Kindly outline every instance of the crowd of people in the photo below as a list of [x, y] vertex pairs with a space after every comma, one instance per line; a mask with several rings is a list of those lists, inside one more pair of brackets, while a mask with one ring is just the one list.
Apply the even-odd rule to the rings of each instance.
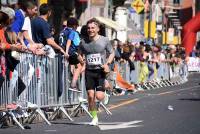
[[143, 83], [147, 77], [151, 76], [154, 70], [150, 65], [150, 63], [156, 63], [156, 68], [160, 68], [158, 63], [163, 62], [168, 62], [171, 64], [179, 64], [184, 61], [185, 57], [184, 48], [177, 46], [171, 45], [164, 47], [158, 44], [150, 45], [142, 41], [137, 43], [129, 42], [123, 43], [117, 39], [111, 41], [106, 37], [100, 34], [101, 28], [101, 24], [96, 19], [92, 19], [87, 22], [86, 26], [82, 28], [81, 32], [79, 34], [76, 30], [78, 26], [78, 19], [71, 17], [67, 20], [67, 24], [63, 23], [63, 29], [61, 30], [58, 43], [56, 42], [52, 34], [52, 29], [48, 22], [48, 20], [51, 15], [51, 7], [47, 4], [40, 5], [39, 9], [34, 1], [28, 0], [18, 0], [18, 3], [12, 8], [1, 4], [0, 15], [0, 45], [1, 57], [0, 61], [1, 67], [1, 78], [5, 78], [6, 72], [9, 71], [13, 71], [18, 63], [17, 54], [19, 52], [25, 52], [37, 55], [46, 55], [53, 59], [55, 55], [54, 52], [62, 54], [68, 61], [74, 73], [71, 82], [70, 88], [77, 89], [77, 81], [81, 72], [85, 71], [86, 83], [85, 83], [88, 96], [89, 108], [91, 115], [92, 113], [93, 119], [90, 125], [97, 125], [98, 123], [97, 110], [95, 106], [95, 100], [97, 99], [101, 101], [104, 99], [104, 95], [105, 87], [110, 87], [106, 80], [107, 73], [115, 69], [113, 68], [115, 62], [122, 63], [128, 63], [130, 67], [130, 71], [135, 70], [134, 61], [140, 61], [141, 71], [145, 77], [140, 77], [138, 82]]
[[[115, 39], [113, 42], [113, 46], [115, 50], [115, 61], [124, 62], [128, 62], [130, 67], [130, 71], [135, 69], [133, 62], [138, 61], [142, 62], [146, 62], [148, 66], [146, 70], [149, 72], [152, 72], [153, 70], [150, 66], [149, 67], [150, 63], [155, 63], [158, 69], [159, 66], [158, 63], [163, 62], [168, 62], [171, 64], [178, 64], [184, 61], [186, 56], [185, 55], [185, 51], [183, 47], [181, 47], [173, 45], [163, 46], [156, 44], [152, 45], [146, 44], [147, 43], [141, 41], [141, 42], [134, 43], [128, 42], [124, 44], [122, 44], [119, 40]], [[152, 73], [149, 73], [149, 77], [151, 74]]]
[[[37, 55], [46, 55], [51, 58], [54, 58], [55, 52], [60, 53], [66, 58], [71, 66], [75, 68], [75, 69], [71, 83], [71, 88], [77, 88], [76, 85], [80, 72], [84, 69], [86, 73], [86, 88], [88, 96], [89, 108], [93, 118], [91, 125], [97, 125], [98, 121], [97, 113], [95, 103], [96, 99], [102, 100], [104, 97], [104, 87], [105, 75], [108, 71], [108, 66], [112, 61], [114, 56], [114, 52], [110, 43], [109, 39], [105, 37], [98, 34], [100, 28], [100, 24], [94, 19], [89, 20], [87, 24], [87, 33], [84, 34], [86, 38], [82, 38], [82, 43], [80, 43], [80, 38], [79, 34], [76, 30], [78, 24], [78, 20], [72, 17], [67, 20], [67, 24], [61, 32], [60, 35], [59, 42], [55, 41], [51, 32], [51, 27], [48, 22], [48, 20], [51, 15], [51, 7], [47, 4], [41, 4], [38, 10], [37, 4], [30, 0], [19, 0], [14, 9], [3, 5], [1, 5], [0, 15], [1, 49], [1, 78], [10, 77], [6, 76], [6, 72], [13, 72], [16, 66], [19, 62], [15, 55], [19, 52], [23, 52], [31, 53]], [[13, 64], [13, 60], [18, 61], [15, 66], [11, 69], [8, 65], [8, 63]], [[12, 61], [8, 60], [8, 53]], [[107, 54], [110, 54], [107, 61]]]

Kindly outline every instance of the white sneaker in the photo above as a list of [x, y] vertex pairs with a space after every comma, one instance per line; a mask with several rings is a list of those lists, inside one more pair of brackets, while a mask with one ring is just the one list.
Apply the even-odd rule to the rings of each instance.
[[98, 124], [98, 118], [96, 117], [97, 118], [93, 118], [91, 122], [88, 124], [92, 126], [97, 126]]
[[104, 105], [107, 105], [109, 102], [110, 96], [105, 90], [104, 99], [103, 101], [102, 101]]

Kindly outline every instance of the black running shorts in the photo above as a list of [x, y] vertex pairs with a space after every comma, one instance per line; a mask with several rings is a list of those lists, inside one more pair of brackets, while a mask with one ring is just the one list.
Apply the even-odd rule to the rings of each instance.
[[104, 92], [105, 90], [104, 85], [106, 76], [103, 70], [104, 69], [89, 70], [86, 69], [85, 73], [85, 77], [86, 81], [85, 80], [86, 90], [93, 90], [100, 91]]
[[72, 55], [70, 55], [68, 59], [70, 65], [76, 65], [80, 63], [78, 59], [78, 55], [76, 54]]

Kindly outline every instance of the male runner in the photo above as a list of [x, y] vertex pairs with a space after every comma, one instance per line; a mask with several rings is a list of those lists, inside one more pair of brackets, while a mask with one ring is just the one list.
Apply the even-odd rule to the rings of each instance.
[[[111, 44], [108, 38], [103, 36], [99, 35], [100, 25], [99, 23], [95, 18], [91, 19], [87, 22], [87, 26], [88, 38], [82, 40], [81, 44], [80, 45], [80, 53], [85, 57], [86, 63], [85, 77], [86, 81], [85, 81], [88, 98], [89, 108], [89, 110], [93, 118], [91, 123], [89, 124], [92, 125], [98, 125], [98, 121], [96, 105], [95, 99], [96, 100], [102, 101], [104, 98], [104, 90], [105, 92], [104, 85], [106, 75], [109, 71], [109, 67], [108, 66], [112, 61], [114, 57], [114, 52], [112, 48]], [[108, 57], [107, 61], [106, 57]]]

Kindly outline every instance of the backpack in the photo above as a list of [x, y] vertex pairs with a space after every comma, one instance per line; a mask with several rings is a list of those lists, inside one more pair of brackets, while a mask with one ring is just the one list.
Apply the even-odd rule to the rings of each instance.
[[69, 32], [66, 27], [65, 29], [64, 29], [60, 32], [59, 39], [59, 45], [63, 48], [65, 49], [67, 41], [67, 39]]
[[63, 49], [64, 47], [64, 51], [66, 48], [66, 44], [68, 39], [71, 32], [75, 32], [74, 37], [72, 41], [72, 43], [69, 49], [69, 55], [73, 55], [77, 52], [80, 41], [80, 38], [78, 32], [75, 31], [69, 28], [66, 28], [62, 30], [59, 36], [59, 44]]

